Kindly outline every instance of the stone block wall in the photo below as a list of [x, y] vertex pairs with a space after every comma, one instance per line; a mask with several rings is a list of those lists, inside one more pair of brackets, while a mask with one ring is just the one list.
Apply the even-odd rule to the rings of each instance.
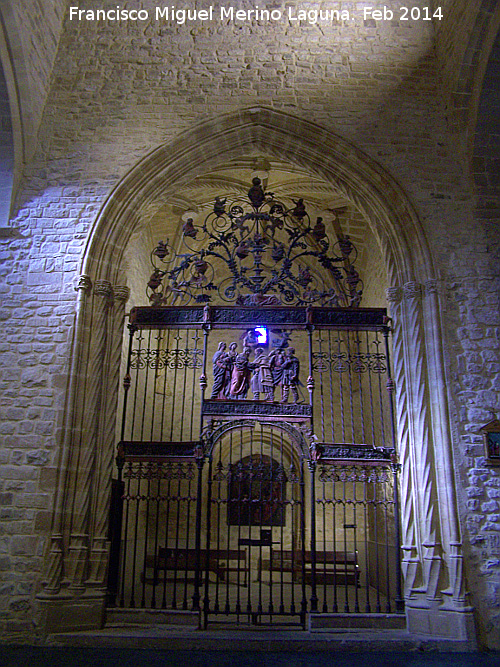
[[[469, 571], [474, 604], [482, 608], [484, 638], [497, 627], [496, 611], [486, 610], [486, 584], [498, 602], [500, 560], [495, 556], [496, 528], [487, 529], [493, 551], [483, 574], [472, 575], [475, 561], [482, 561], [485, 543], [472, 540], [477, 524], [499, 526], [495, 472], [483, 467], [476, 432], [499, 402], [495, 368], [499, 325], [492, 287], [496, 269], [490, 255], [495, 233], [478, 219], [472, 183], [466, 169], [467, 157], [457, 146], [455, 131], [448, 126], [435, 52], [433, 27], [427, 24], [366, 22], [358, 17], [350, 25], [324, 25], [254, 22], [174, 25], [160, 22], [72, 22], [66, 17], [52, 76], [52, 83], [42, 118], [36, 155], [26, 168], [14, 221], [23, 238], [2, 242], [1, 295], [2, 404], [0, 490], [2, 595], [0, 603], [0, 628], [5, 632], [34, 632], [32, 613], [49, 526], [63, 430], [76, 298], [74, 288], [81, 270], [84, 251], [102, 206], [125, 174], [151, 151], [207, 119], [251, 106], [267, 106], [314, 122], [358, 146], [393, 175], [416, 207], [432, 251], [443, 301], [444, 347], [448, 364], [455, 457], [460, 482], [464, 531], [472, 566]], [[35, 115], [41, 112], [43, 92], [49, 90], [50, 62], [54, 55], [62, 2], [45, 18], [28, 1], [18, 4], [18, 16], [25, 26], [36, 24], [32, 59], [38, 53], [41, 61], [33, 63]], [[483, 490], [469, 498], [466, 488]], [[491, 180], [496, 168], [492, 162], [488, 167]], [[143, 7], [153, 10], [153, 2], [145, 0]], [[81, 2], [79, 6], [92, 8], [95, 3]], [[388, 0], [387, 6], [395, 8], [401, 4]], [[475, 471], [468, 485], [468, 469]]]

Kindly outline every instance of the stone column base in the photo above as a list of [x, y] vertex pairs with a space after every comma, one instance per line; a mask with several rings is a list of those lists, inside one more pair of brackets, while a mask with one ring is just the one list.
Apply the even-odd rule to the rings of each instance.
[[40, 630], [44, 635], [77, 631], [97, 630], [104, 628], [105, 616], [105, 597], [101, 595], [84, 595], [80, 597], [60, 596], [49, 598], [38, 597], [38, 602], [40, 610]]
[[438, 639], [444, 639], [464, 642], [466, 650], [477, 650], [477, 640], [472, 608], [457, 609], [444, 607], [438, 604], [434, 606], [432, 604], [419, 606], [418, 603], [414, 604], [410, 601], [406, 601], [407, 630], [412, 634], [429, 636]]

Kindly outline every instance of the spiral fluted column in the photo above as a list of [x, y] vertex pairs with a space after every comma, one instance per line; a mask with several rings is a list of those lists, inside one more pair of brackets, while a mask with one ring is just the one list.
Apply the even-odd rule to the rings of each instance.
[[122, 350], [125, 315], [125, 305], [131, 292], [127, 286], [113, 286], [113, 303], [108, 310], [107, 321], [108, 336], [105, 362], [106, 374], [103, 380], [103, 395], [102, 408], [99, 417], [99, 431], [97, 441], [98, 450], [97, 467], [97, 480], [93, 508], [92, 542], [89, 569], [88, 586], [104, 590], [106, 583], [106, 575], [109, 551], [108, 534], [109, 512], [111, 493], [111, 484], [114, 458], [116, 454], [116, 419], [118, 400], [120, 368], [120, 362]]
[[108, 311], [112, 294], [112, 285], [107, 281], [102, 280], [94, 282], [92, 319], [85, 384], [81, 417], [81, 436], [75, 445], [79, 447], [77, 466], [73, 471], [75, 481], [69, 552], [68, 577], [70, 586], [75, 592], [84, 590], [86, 580], [89, 550], [91, 512], [91, 501], [97, 480], [96, 473], [98, 429], [103, 402], [103, 380], [105, 376], [105, 362], [107, 343], [107, 327]]

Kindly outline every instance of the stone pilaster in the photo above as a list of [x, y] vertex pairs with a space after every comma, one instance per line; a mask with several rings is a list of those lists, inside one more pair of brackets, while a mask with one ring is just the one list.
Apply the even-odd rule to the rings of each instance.
[[399, 437], [398, 444], [398, 457], [401, 464], [400, 480], [401, 488], [401, 508], [402, 568], [404, 583], [404, 598], [410, 598], [413, 591], [422, 586], [422, 566], [417, 547], [417, 535], [415, 499], [412, 490], [412, 452], [410, 444], [408, 382], [405, 370], [404, 355], [403, 313], [403, 289], [399, 287], [391, 287], [386, 290], [386, 296], [389, 303], [392, 322], [393, 377], [395, 385], [395, 411], [397, 432]]
[[436, 516], [436, 483], [431, 438], [432, 429], [430, 424], [429, 395], [422, 302], [423, 289], [421, 284], [413, 281], [406, 283], [403, 287], [405, 327], [405, 344], [408, 363], [407, 371], [408, 385], [408, 398], [410, 406], [410, 446], [412, 450], [411, 459], [415, 504], [419, 508], [417, 517], [423, 580], [421, 588], [414, 592], [424, 594], [426, 601], [434, 601], [438, 599], [441, 568], [439, 536], [439, 516]]
[[81, 398], [83, 402], [81, 432], [81, 437], [78, 443], [79, 449], [76, 469], [74, 470], [75, 480], [73, 510], [71, 521], [72, 526], [69, 547], [69, 560], [68, 575], [70, 588], [76, 592], [84, 590], [87, 576], [87, 563], [90, 535], [90, 525], [92, 493], [96, 477], [98, 430], [100, 413], [103, 408], [103, 385], [107, 340], [107, 320], [113, 286], [107, 281], [99, 280], [94, 283], [90, 339], [88, 351], [88, 361], [85, 371], [85, 381]]
[[441, 592], [445, 597], [445, 606], [463, 609], [467, 607], [467, 598], [463, 573], [463, 555], [457, 503], [449, 427], [449, 416], [447, 408], [446, 379], [441, 349], [442, 342], [436, 332], [439, 308], [438, 300], [439, 296], [437, 280], [430, 280], [425, 283], [425, 306], [427, 328], [426, 339], [435, 341], [433, 345], [428, 345], [431, 407], [436, 436], [439, 440], [440, 447], [435, 448], [435, 464], [437, 481], [437, 493], [441, 517], [443, 549], [443, 557], [446, 563], [448, 579], [446, 586]]
[[81, 361], [81, 349], [84, 336], [84, 323], [86, 317], [89, 297], [91, 293], [92, 282], [89, 276], [81, 275], [75, 288], [78, 293], [76, 308], [77, 314], [77, 327], [80, 326], [75, 335], [75, 343], [73, 351], [73, 362], [68, 389], [69, 400], [62, 445], [61, 464], [62, 478], [57, 487], [58, 491], [56, 497], [49, 551], [46, 561], [43, 579], [43, 591], [39, 597], [50, 598], [59, 594], [64, 574], [64, 520], [65, 502], [68, 485], [68, 467], [73, 439], [73, 424], [78, 372]]
[[92, 542], [87, 586], [104, 590], [106, 582], [106, 574], [109, 551], [108, 536], [109, 513], [113, 464], [116, 453], [116, 420], [118, 400], [120, 365], [125, 317], [125, 305], [131, 292], [127, 286], [113, 286], [114, 301], [108, 312], [107, 328], [109, 333], [106, 354], [106, 374], [103, 379], [104, 387], [102, 409], [99, 417], [97, 486], [93, 514]]

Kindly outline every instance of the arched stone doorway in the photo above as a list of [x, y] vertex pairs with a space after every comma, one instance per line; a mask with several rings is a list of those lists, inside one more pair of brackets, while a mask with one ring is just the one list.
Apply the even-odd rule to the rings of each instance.
[[51, 611], [63, 605], [86, 606], [84, 627], [94, 627], [101, 622], [107, 561], [107, 512], [114, 450], [121, 337], [127, 292], [124, 287], [123, 260], [129, 240], [144, 214], [203, 170], [209, 171], [225, 160], [253, 151], [295, 164], [328, 183], [360, 211], [383, 253], [394, 332], [394, 367], [401, 473], [404, 587], [410, 629], [462, 640], [472, 635], [470, 610], [466, 607], [460, 538], [450, 446], [444, 371], [440, 345], [439, 295], [431, 258], [416, 214], [397, 183], [373, 161], [355, 147], [311, 124], [268, 109], [255, 108], [205, 123], [158, 150], [139, 164], [114, 191], [101, 213], [88, 243], [80, 286], [79, 321], [74, 352], [63, 468], [55, 513], [53, 537], [47, 563], [45, 592], [41, 597], [50, 622]]

